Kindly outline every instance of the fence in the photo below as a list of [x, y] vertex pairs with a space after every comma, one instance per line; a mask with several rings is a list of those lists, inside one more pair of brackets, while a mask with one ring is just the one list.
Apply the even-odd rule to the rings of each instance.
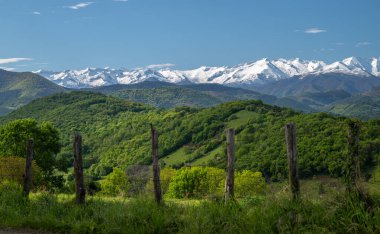
[[[151, 125], [152, 155], [152, 166], [146, 166], [136, 165], [127, 167], [125, 171], [128, 181], [128, 193], [132, 194], [147, 193], [153, 194], [158, 204], [163, 201], [163, 194], [167, 193], [171, 180], [161, 180], [160, 175], [160, 167], [158, 161], [158, 148], [159, 144], [157, 131]], [[206, 186], [198, 184], [196, 188], [199, 194], [205, 197], [211, 197], [224, 196], [225, 201], [234, 200], [235, 194], [235, 132], [232, 128], [227, 130], [227, 144], [226, 148], [227, 156], [227, 164], [224, 178], [216, 177], [213, 179], [214, 183], [210, 189], [210, 183]], [[294, 199], [300, 199], [300, 186], [298, 172], [296, 135], [296, 129], [294, 123], [289, 123], [285, 125], [285, 136], [287, 148], [287, 152], [289, 172], [289, 185]], [[20, 170], [20, 165], [15, 166], [10, 163], [0, 165], [0, 180], [8, 177], [12, 180], [22, 181], [24, 195], [28, 197], [32, 180], [32, 169], [37, 166], [32, 164], [33, 154], [33, 140], [28, 140], [26, 149], [25, 170], [21, 179], [19, 171], [17, 178], [8, 171], [13, 171]], [[358, 168], [359, 166], [358, 143], [359, 125], [350, 122], [348, 130], [348, 144], [349, 152], [347, 160], [348, 161], [347, 184], [349, 190], [355, 189], [359, 174]], [[84, 182], [82, 150], [82, 138], [79, 133], [75, 133], [73, 146], [74, 156], [75, 187], [77, 204], [85, 204], [86, 191]], [[192, 191], [188, 191], [187, 195], [185, 190], [183, 196], [191, 196]], [[219, 186], [222, 182], [224, 186]]]
[[23, 181], [23, 176], [25, 164], [25, 160], [21, 158], [12, 157], [8, 157], [6, 158], [1, 158], [0, 169], [0, 181], [5, 180], [9, 180], [16, 181], [20, 183], [24, 182]]

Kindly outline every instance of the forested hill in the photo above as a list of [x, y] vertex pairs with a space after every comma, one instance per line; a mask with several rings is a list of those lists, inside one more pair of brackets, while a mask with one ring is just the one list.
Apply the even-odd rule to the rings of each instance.
[[49, 95], [60, 92], [66, 91], [66, 88], [60, 86], [36, 74], [28, 72], [24, 72], [20, 73], [16, 72], [11, 72], [0, 69], [0, 115], [5, 114], [23, 105], [24, 105], [37, 98]]
[[[264, 104], [260, 101], [235, 101], [221, 104], [214, 107], [197, 109], [188, 107], [180, 107], [172, 109], [157, 109], [148, 105], [130, 102], [114, 97], [108, 97], [102, 94], [87, 92], [71, 92], [38, 99], [0, 119], [2, 124], [17, 118], [34, 118], [40, 121], [50, 121], [59, 129], [63, 146], [62, 150], [58, 157], [63, 168], [72, 166], [72, 140], [74, 131], [79, 131], [83, 134], [85, 163], [86, 172], [96, 177], [108, 174], [115, 167], [123, 168], [132, 164], [150, 164], [150, 137], [149, 124], [153, 124], [159, 131], [159, 153], [162, 165], [178, 167], [187, 162], [197, 165], [205, 164], [225, 167], [225, 129], [233, 126], [236, 130], [236, 141], [237, 169], [249, 169], [261, 171], [266, 177], [274, 180], [284, 178], [286, 174], [286, 153], [283, 127], [286, 122], [295, 122], [298, 134], [299, 168], [301, 176], [310, 176], [321, 173], [336, 175], [341, 175], [346, 150], [347, 118], [333, 116], [326, 114], [304, 114], [287, 109]], [[372, 120], [368, 122], [362, 122], [361, 152], [368, 166], [378, 154], [380, 147], [380, 120]]]
[[324, 109], [329, 112], [335, 114], [353, 117], [357, 117], [362, 119], [366, 119], [377, 118], [380, 116], [380, 86], [370, 92], [362, 93], [339, 101], [331, 105], [325, 107]]
[[179, 85], [165, 82], [153, 81], [145, 81], [141, 83], [125, 85], [120, 84], [107, 86], [98, 87], [90, 89], [84, 89], [87, 91], [93, 91], [102, 93], [111, 96], [119, 97], [126, 100], [145, 103], [162, 108], [170, 108], [182, 106], [199, 107], [210, 107], [224, 102], [238, 100], [261, 100], [268, 104], [291, 108], [297, 110], [308, 112], [315, 111], [309, 105], [299, 102], [295, 99], [287, 98], [278, 98], [272, 95], [263, 94], [250, 90], [240, 88], [225, 86], [217, 84], [201, 84]]

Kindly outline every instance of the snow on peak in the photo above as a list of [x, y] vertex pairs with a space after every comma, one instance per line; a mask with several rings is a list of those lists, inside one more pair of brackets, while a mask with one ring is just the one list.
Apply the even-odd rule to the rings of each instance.
[[340, 73], [361, 76], [375, 76], [380, 77], [380, 58], [365, 59], [353, 57], [349, 57], [341, 61], [334, 62], [330, 64], [320, 61], [314, 60], [310, 61], [297, 58], [287, 60], [282, 58], [275, 60], [271, 60], [264, 58], [259, 60], [230, 67], [225, 66], [219, 67], [210, 67], [204, 66], [191, 70], [173, 70], [168, 67], [154, 69], [150, 67], [132, 69], [134, 70], [103, 68], [86, 68], [82, 70], [68, 70], [60, 72], [55, 72], [40, 70], [34, 72], [60, 85], [71, 88], [83, 88], [117, 84], [131, 84], [151, 80], [181, 84], [188, 83], [214, 83], [238, 86], [262, 84], [292, 77], [299, 76], [303, 77], [309, 74], [328, 73]]

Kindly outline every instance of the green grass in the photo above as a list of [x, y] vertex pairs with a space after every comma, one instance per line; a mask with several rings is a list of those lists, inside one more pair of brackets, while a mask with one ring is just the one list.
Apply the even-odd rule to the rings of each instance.
[[222, 157], [224, 155], [223, 150], [224, 150], [222, 145], [220, 145], [220, 146], [211, 151], [206, 155], [198, 159], [197, 159], [191, 163], [191, 165], [196, 166], [208, 165], [207, 164], [208, 162], [218, 156]]
[[339, 179], [333, 179], [326, 177], [318, 177], [301, 182], [302, 200], [295, 203], [289, 199], [289, 190], [286, 183], [278, 183], [270, 185], [266, 196], [254, 197], [247, 197], [229, 205], [209, 200], [165, 200], [164, 205], [157, 205], [151, 198], [145, 197], [135, 198], [107, 197], [88, 197], [86, 206], [76, 206], [72, 195], [55, 195], [42, 192], [31, 194], [30, 199], [26, 200], [21, 194], [21, 189], [18, 185], [7, 183], [0, 184], [0, 228], [27, 229], [65, 233], [319, 233], [380, 233], [380, 216], [379, 201], [375, 199], [372, 205], [361, 202], [354, 196], [348, 196], [344, 193], [342, 184]]
[[185, 148], [187, 146], [183, 146], [185, 147], [182, 147], [171, 154], [161, 159], [161, 161], [163, 161], [168, 165], [173, 165], [181, 163], [183, 163], [187, 162], [191, 160], [190, 156], [192, 155], [188, 154], [187, 155]]
[[[190, 163], [195, 166], [203, 165], [218, 155], [223, 155], [223, 146], [221, 145], [216, 148], [205, 155], [204, 156], [194, 160], [191, 154], [187, 152], [185, 148], [186, 146], [182, 147], [171, 154], [161, 159], [167, 165], [177, 165], [183, 163]], [[225, 123], [228, 128], [233, 128], [237, 129], [247, 124], [251, 120], [257, 117], [258, 114], [251, 111], [243, 110], [233, 114], [234, 118]], [[236, 136], [238, 139], [238, 134]]]
[[251, 119], [253, 119], [258, 116], [258, 114], [254, 112], [245, 110], [243, 110], [234, 114], [235, 117], [236, 115], [236, 119], [233, 119], [227, 122], [227, 127], [236, 129], [247, 124]]
[[372, 176], [366, 184], [366, 186], [370, 194], [375, 195], [380, 195], [380, 165], [378, 165], [370, 171], [372, 175]]

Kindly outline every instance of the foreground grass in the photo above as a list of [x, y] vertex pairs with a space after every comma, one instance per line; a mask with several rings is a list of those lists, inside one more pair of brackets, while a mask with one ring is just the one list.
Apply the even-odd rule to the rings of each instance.
[[[316, 202], [312, 199], [303, 198], [302, 202], [293, 202], [279, 192], [274, 196], [245, 198], [228, 205], [213, 201], [185, 201], [167, 200], [164, 205], [158, 205], [152, 200], [148, 198], [136, 198], [132, 199], [114, 198], [90, 197], [85, 206], [75, 206], [73, 200], [73, 196], [63, 195], [54, 195], [46, 193], [31, 194], [29, 201], [21, 196], [20, 186], [6, 183], [0, 186], [0, 227], [24, 228], [49, 231], [61, 233], [380, 233], [380, 211], [376, 201], [371, 205], [357, 200], [355, 196], [344, 196], [339, 194], [333, 199], [321, 199]], [[309, 191], [313, 191], [314, 184], [303, 183], [305, 187], [310, 186]]]

